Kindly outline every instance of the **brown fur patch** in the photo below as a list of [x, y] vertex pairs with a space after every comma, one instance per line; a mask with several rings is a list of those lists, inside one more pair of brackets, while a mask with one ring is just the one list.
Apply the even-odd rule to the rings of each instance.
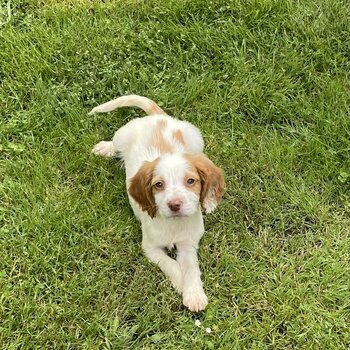
[[153, 173], [158, 160], [154, 160], [153, 162], [144, 162], [136, 174], [131, 178], [129, 188], [129, 192], [133, 199], [140, 205], [142, 210], [147, 212], [151, 218], [154, 218], [156, 214], [156, 208], [155, 201], [152, 189], [152, 185]]
[[166, 120], [160, 119], [157, 123], [153, 133], [152, 138], [151, 146], [155, 147], [156, 148], [162, 153], [170, 153], [173, 151], [172, 147], [167, 140], [165, 140], [163, 133], [164, 128], [168, 125]]
[[184, 145], [185, 145], [185, 143], [182, 132], [179, 130], [177, 130], [173, 132], [173, 137], [179, 144]]
[[204, 202], [207, 196], [212, 197], [218, 204], [221, 200], [224, 189], [224, 176], [223, 171], [204, 155], [202, 154], [194, 155], [186, 154], [185, 157], [189, 162], [197, 171], [199, 175], [201, 180], [201, 185], [200, 200], [203, 210]]
[[161, 119], [157, 122], [157, 126], [161, 129], [165, 128], [167, 125], [167, 121], [163, 119]]

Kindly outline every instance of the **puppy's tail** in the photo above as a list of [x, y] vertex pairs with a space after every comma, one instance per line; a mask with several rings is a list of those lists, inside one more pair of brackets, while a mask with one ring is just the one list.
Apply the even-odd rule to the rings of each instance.
[[91, 115], [95, 113], [104, 112], [110, 112], [118, 108], [123, 107], [129, 107], [133, 106], [138, 107], [145, 111], [147, 115], [160, 114], [166, 115], [166, 113], [153, 101], [145, 97], [136, 95], [125, 95], [100, 105], [92, 109], [88, 114]]

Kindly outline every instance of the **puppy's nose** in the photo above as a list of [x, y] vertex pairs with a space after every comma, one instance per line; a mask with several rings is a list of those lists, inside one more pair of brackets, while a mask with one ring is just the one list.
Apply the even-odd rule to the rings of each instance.
[[176, 200], [172, 200], [168, 202], [168, 206], [171, 211], [176, 213], [177, 212], [180, 210], [182, 203], [182, 201], [178, 199], [174, 199]]

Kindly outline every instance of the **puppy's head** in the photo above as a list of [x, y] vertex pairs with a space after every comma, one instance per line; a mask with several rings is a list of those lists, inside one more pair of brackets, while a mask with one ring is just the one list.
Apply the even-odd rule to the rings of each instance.
[[213, 211], [221, 199], [224, 187], [224, 178], [222, 170], [214, 165], [206, 156], [202, 155], [176, 154], [166, 154], [152, 162], [145, 162], [138, 171], [132, 178], [129, 185], [129, 192], [132, 197], [140, 206], [142, 210], [147, 212], [152, 219], [157, 215], [167, 218], [192, 216], [200, 206], [204, 212], [208, 213]]

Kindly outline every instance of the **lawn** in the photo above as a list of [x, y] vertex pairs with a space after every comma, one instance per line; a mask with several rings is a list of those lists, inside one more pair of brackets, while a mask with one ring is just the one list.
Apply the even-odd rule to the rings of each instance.
[[[0, 314], [0, 349], [347, 349], [349, 345], [350, 277], [349, 257], [350, 245], [350, 7], [346, 0], [292, 0], [174, 1], [3, 0], [0, 4]], [[99, 104], [129, 92], [151, 97], [172, 116], [192, 122], [201, 129], [206, 143], [206, 154], [226, 171], [225, 199], [215, 212], [205, 217], [206, 233], [201, 242], [199, 253], [205, 288], [210, 303], [203, 313], [193, 314], [182, 306], [181, 300], [158, 268], [147, 261], [141, 250], [141, 232], [129, 206], [125, 190], [123, 170], [118, 162], [93, 156], [90, 152], [94, 144], [113, 135], [114, 131], [132, 118], [145, 114], [133, 108], [87, 117], [88, 110]]]

